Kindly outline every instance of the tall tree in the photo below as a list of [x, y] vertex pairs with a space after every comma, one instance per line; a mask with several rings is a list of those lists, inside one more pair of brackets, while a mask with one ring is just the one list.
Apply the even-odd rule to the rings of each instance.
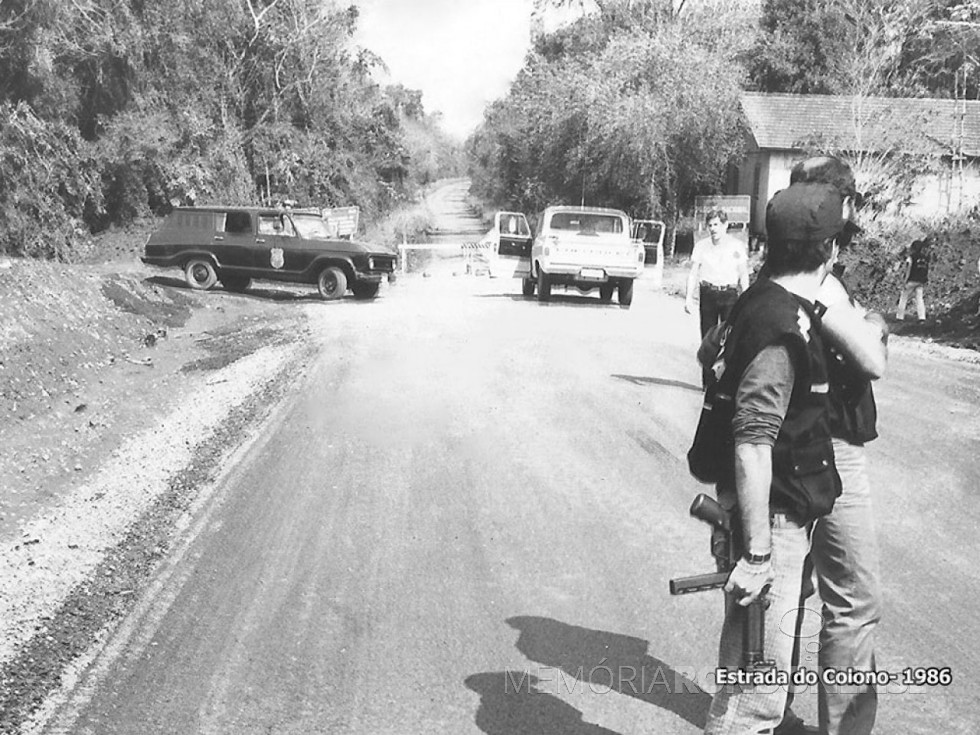
[[[942, 0], [866, 0], [856, 3], [850, 0], [764, 0], [758, 40], [745, 59], [752, 86], [759, 91], [828, 94], [953, 96], [957, 87], [956, 75], [980, 65], [980, 4], [974, 0], [965, 3]], [[980, 79], [968, 78], [968, 95], [975, 97]]]

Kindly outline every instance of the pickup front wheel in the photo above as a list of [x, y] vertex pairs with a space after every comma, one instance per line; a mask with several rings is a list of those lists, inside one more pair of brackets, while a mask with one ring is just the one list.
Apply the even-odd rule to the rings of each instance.
[[549, 301], [551, 296], [551, 280], [549, 275], [543, 271], [539, 271], [537, 282], [538, 294], [538, 301], [543, 302]]
[[532, 278], [528, 277], [524, 277], [522, 280], [522, 294], [526, 297], [530, 297], [534, 295], [535, 289], [535, 282]]
[[190, 260], [186, 263], [184, 271], [187, 284], [193, 289], [200, 290], [205, 290], [214, 286], [218, 279], [217, 274], [213, 265], [210, 261], [203, 258], [195, 258]]
[[324, 300], [335, 300], [341, 298], [345, 293], [347, 289], [347, 279], [343, 271], [338, 267], [331, 266], [326, 268], [319, 273], [317, 284], [319, 293]]

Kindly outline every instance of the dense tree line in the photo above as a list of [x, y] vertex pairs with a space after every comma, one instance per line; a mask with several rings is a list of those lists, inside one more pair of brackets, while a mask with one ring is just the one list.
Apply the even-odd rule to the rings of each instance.
[[[655, 215], [674, 223], [698, 195], [721, 192], [731, 166], [740, 160], [745, 138], [737, 97], [743, 90], [889, 96], [977, 96], [980, 79], [980, 2], [933, 0], [764, 0], [760, 2], [722, 2], [718, 0], [537, 0], [538, 12], [549, 6], [575, 6], [588, 11], [577, 22], [536, 38], [524, 67], [505, 98], [490, 106], [479, 129], [467, 143], [476, 191], [495, 203], [533, 211], [554, 202], [618, 206], [635, 215]], [[840, 146], [840, 141], [811, 141], [813, 148]]]
[[737, 97], [743, 74], [733, 59], [744, 47], [747, 15], [723, 9], [723, 5], [677, 14], [665, 2], [605, 2], [604, 3], [601, 10], [551, 34], [537, 36], [526, 63], [506, 98], [493, 105], [468, 143], [475, 189], [491, 200], [532, 211], [556, 201], [621, 207], [633, 214], [656, 214], [674, 218], [683, 204], [699, 193], [719, 190], [727, 165], [741, 150]]
[[459, 165], [453, 142], [438, 130], [438, 119], [424, 112], [420, 93], [399, 86], [383, 88], [372, 79], [372, 70], [384, 62], [352, 43], [358, 16], [356, 8], [315, 0], [174, 0], [164, 4], [139, 0], [4, 0], [0, 7], [0, 252], [68, 258], [79, 236], [182, 204], [220, 201], [257, 202], [265, 198], [286, 197], [321, 206], [359, 204], [369, 217], [388, 210], [417, 186]]

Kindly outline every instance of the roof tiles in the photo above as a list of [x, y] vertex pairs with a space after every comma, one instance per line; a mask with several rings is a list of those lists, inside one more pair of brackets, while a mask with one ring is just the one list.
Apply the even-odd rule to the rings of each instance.
[[962, 153], [972, 157], [980, 156], [980, 101], [959, 101], [950, 99], [865, 97], [820, 95], [774, 94], [744, 92], [741, 96], [741, 103], [753, 137], [760, 148], [775, 149], [798, 149], [816, 136], [846, 147], [855, 142], [858, 149], [871, 151], [897, 147], [917, 152], [926, 149], [938, 154], [950, 154], [956, 149], [955, 142], [959, 137]]

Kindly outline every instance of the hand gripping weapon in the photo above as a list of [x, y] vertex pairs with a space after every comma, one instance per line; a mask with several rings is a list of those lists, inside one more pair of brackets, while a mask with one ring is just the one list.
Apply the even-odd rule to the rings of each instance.
[[[702, 493], [696, 496], [690, 508], [690, 515], [712, 526], [711, 552], [716, 562], [717, 572], [672, 579], [669, 583], [670, 592], [673, 596], [723, 588], [737, 562], [730, 514], [714, 499]], [[743, 632], [743, 666], [746, 672], [764, 672], [774, 668], [774, 661], [764, 659], [764, 618], [765, 602], [761, 598], [747, 606]]]

